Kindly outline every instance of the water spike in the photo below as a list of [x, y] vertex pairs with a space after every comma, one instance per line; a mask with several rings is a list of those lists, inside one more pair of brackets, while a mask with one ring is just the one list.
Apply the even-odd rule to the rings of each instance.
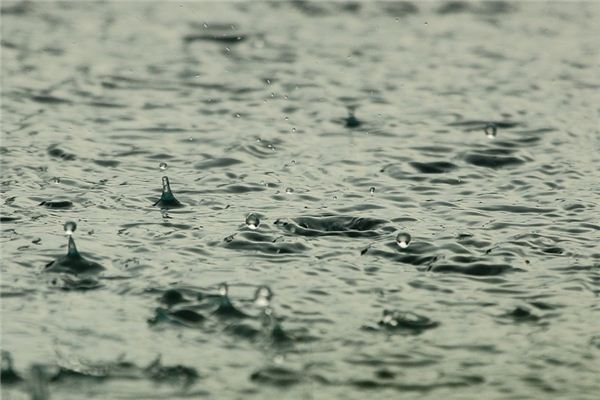
[[69, 238], [68, 245], [68, 249], [67, 256], [75, 257], [75, 256], [79, 257], [80, 256], [77, 249], [74, 241], [73, 236], [70, 235]]
[[356, 106], [352, 106], [348, 107], [348, 117], [344, 119], [344, 121], [345, 127], [350, 128], [356, 128], [362, 125], [362, 122], [358, 119], [356, 118], [355, 113]]
[[162, 179], [162, 185], [163, 195], [166, 194], [172, 194], [170, 186], [169, 178], [167, 176], [163, 176]]
[[154, 202], [154, 206], [158, 206], [164, 209], [175, 208], [183, 207], [183, 204], [178, 201], [173, 194], [171, 190], [170, 185], [169, 178], [166, 176], [162, 176], [162, 192], [161, 197], [155, 204]]

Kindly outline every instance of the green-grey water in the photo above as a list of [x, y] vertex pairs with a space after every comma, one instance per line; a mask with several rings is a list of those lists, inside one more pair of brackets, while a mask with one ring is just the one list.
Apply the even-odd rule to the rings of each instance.
[[[125, 399], [234, 398], [595, 399], [600, 391], [600, 109], [599, 2], [119, 2], [2, 2], [1, 24], [2, 99], [1, 175], [1, 330], [3, 399]], [[164, 176], [168, 176], [172, 193], [161, 196]], [[68, 255], [65, 222], [74, 241]]]

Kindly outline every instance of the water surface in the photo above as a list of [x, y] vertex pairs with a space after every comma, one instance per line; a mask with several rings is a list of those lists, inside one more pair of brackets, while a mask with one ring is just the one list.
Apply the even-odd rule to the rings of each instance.
[[[599, 391], [600, 357], [600, 175], [598, 3], [406, 2], [332, 3], [189, 2], [15, 3], [2, 3], [1, 283], [2, 303], [3, 397], [71, 399], [142, 398], [479, 398], [594, 398]], [[67, 251], [63, 225], [69, 219], [78, 223], [74, 238], [82, 255], [106, 269], [90, 276], [49, 273], [43, 267]], [[162, 177], [168, 175], [173, 194], [184, 207], [165, 210], [153, 206], [161, 197]], [[255, 290], [263, 284], [272, 288], [273, 300], [254, 302]], [[396, 243], [398, 233], [409, 233], [411, 242]]]

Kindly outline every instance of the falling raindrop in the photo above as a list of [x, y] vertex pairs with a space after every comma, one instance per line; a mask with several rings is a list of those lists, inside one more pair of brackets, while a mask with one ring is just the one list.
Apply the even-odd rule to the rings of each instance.
[[166, 170], [168, 165], [167, 164], [166, 162], [161, 162], [159, 165], [159, 169], [162, 171]]
[[54, 177], [53, 179], [52, 177], [52, 182], [57, 184], [61, 183], [61, 181], [59, 177]]
[[69, 221], [64, 224], [64, 230], [67, 235], [72, 235], [74, 231], [75, 231], [77, 227], [76, 223], [72, 221]]
[[490, 139], [494, 139], [496, 136], [497, 132], [497, 128], [496, 124], [490, 123], [486, 125], [484, 129], [486, 136]]
[[220, 284], [218, 290], [219, 294], [224, 297], [227, 296], [228, 296], [228, 284], [225, 282], [224, 282]]
[[255, 293], [254, 300], [255, 304], [260, 307], [269, 307], [273, 296], [273, 292], [272, 291], [268, 286], [261, 286], [259, 287], [258, 287]]
[[374, 194], [375, 191], [375, 187], [370, 187], [369, 192], [372, 194]]
[[404, 249], [407, 248], [411, 240], [411, 236], [407, 233], [402, 232], [398, 234], [396, 238], [396, 242], [400, 248]]
[[246, 222], [247, 227], [253, 230], [257, 229], [260, 223], [259, 217], [256, 214], [252, 213], [248, 215], [245, 222]]
[[294, 189], [290, 187], [287, 187], [289, 188], [285, 188], [287, 189], [285, 190], [287, 194], [292, 194], [294, 191]]

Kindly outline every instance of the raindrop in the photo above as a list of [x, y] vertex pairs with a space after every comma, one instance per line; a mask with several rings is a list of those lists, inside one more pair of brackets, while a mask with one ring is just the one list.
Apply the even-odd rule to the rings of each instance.
[[74, 231], [75, 231], [77, 227], [76, 223], [72, 221], [69, 221], [64, 224], [64, 230], [67, 235], [72, 235]]
[[256, 214], [252, 213], [248, 215], [245, 222], [246, 222], [247, 227], [253, 230], [257, 229], [260, 223], [259, 217]]
[[486, 136], [490, 139], [494, 139], [496, 136], [497, 132], [497, 128], [496, 124], [490, 123], [486, 125], [484, 129]]
[[259, 287], [258, 287], [255, 293], [254, 300], [255, 304], [260, 307], [266, 307], [270, 306], [271, 300], [273, 296], [273, 292], [272, 291], [268, 286], [261, 286]]
[[289, 187], [287, 188], [285, 189], [287, 190], [285, 190], [287, 194], [292, 194], [294, 191], [294, 189]]
[[390, 326], [394, 327], [398, 325], [398, 320], [397, 322], [396, 316], [394, 312], [388, 310], [384, 310], [382, 319], [381, 323], [384, 325]]
[[220, 284], [218, 290], [219, 294], [224, 297], [227, 296], [228, 296], [228, 284], [225, 282], [224, 282]]
[[58, 177], [54, 177], [53, 179], [52, 177], [52, 182], [58, 184], [61, 182], [60, 178]]
[[375, 187], [370, 187], [369, 192], [372, 194], [374, 194], [375, 191]]
[[295, 133], [296, 132], [296, 128], [292, 128], [292, 133]]
[[167, 164], [166, 162], [161, 162], [159, 165], [159, 169], [162, 171], [166, 170], [168, 165]]
[[403, 248], [407, 248], [411, 240], [411, 236], [407, 233], [402, 232], [398, 234], [396, 238], [396, 242], [400, 248], [405, 249]]

